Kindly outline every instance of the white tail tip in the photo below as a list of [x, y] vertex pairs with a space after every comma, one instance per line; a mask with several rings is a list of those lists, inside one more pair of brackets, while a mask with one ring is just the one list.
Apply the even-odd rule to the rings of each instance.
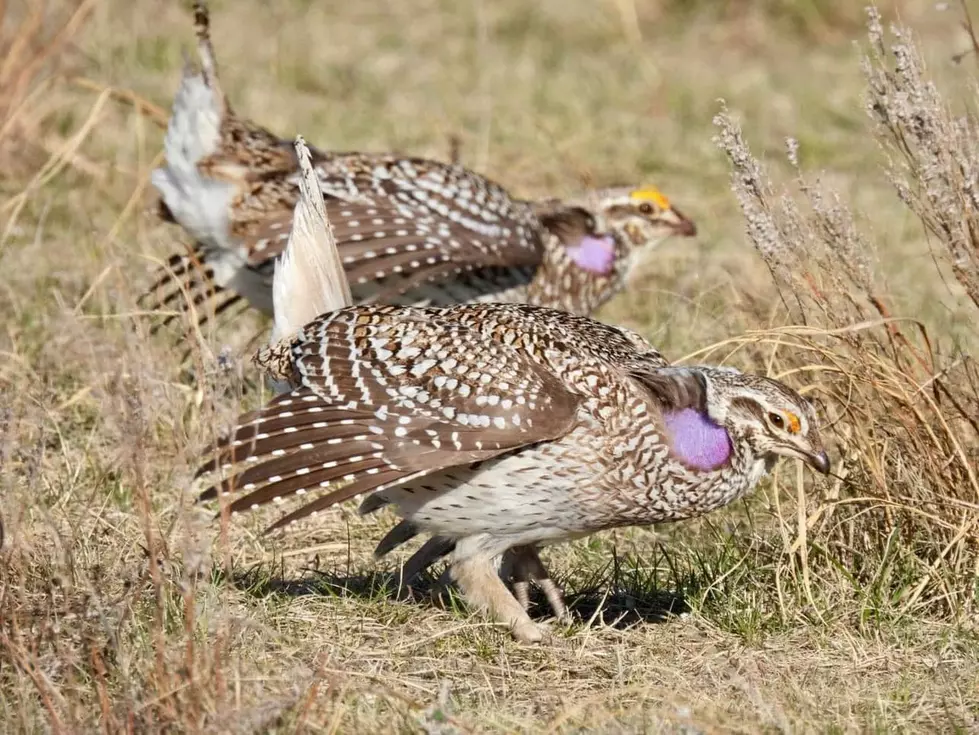
[[273, 344], [294, 334], [304, 325], [323, 313], [331, 312], [352, 304], [350, 289], [327, 216], [319, 182], [311, 163], [309, 151], [301, 135], [296, 137], [296, 150], [300, 168], [300, 198], [295, 209], [289, 240], [284, 253], [276, 264], [273, 287], [274, 326], [272, 336]]

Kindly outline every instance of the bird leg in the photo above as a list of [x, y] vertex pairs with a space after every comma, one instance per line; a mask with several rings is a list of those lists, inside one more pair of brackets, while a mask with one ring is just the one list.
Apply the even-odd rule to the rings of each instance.
[[540, 558], [536, 548], [529, 546], [513, 547], [505, 553], [500, 575], [505, 577], [504, 568], [509, 570], [513, 581], [514, 595], [526, 611], [529, 607], [529, 583], [534, 582], [543, 591], [556, 618], [563, 621], [568, 619], [569, 614], [560, 589], [550, 577]]
[[[567, 620], [568, 612], [560, 589], [551, 579], [539, 556], [537, 549], [532, 546], [518, 546], [507, 550], [501, 557], [499, 575], [502, 579], [511, 581], [516, 598], [524, 610], [528, 610], [530, 605], [529, 595], [530, 583], [534, 582], [542, 589], [556, 618], [560, 620]], [[402, 567], [402, 585], [406, 584], [428, 566], [452, 551], [456, 542], [439, 536], [434, 536], [425, 542]], [[444, 572], [435, 583], [434, 595], [448, 583]], [[393, 538], [396, 545], [402, 541], [396, 534]], [[386, 553], [388, 549], [384, 549], [381, 554]], [[385, 544], [383, 540], [379, 549]]]
[[524, 563], [523, 556], [525, 552], [523, 547], [514, 547], [504, 552], [500, 559], [499, 572], [501, 579], [511, 581], [514, 596], [525, 610], [529, 610], [530, 602], [529, 597], [530, 577], [523, 573]]
[[505, 586], [491, 561], [483, 556], [472, 556], [452, 563], [451, 572], [454, 579], [469, 604], [487, 613], [496, 620], [508, 626], [516, 639], [523, 643], [535, 643], [543, 640], [543, 632], [531, 620], [526, 611]]

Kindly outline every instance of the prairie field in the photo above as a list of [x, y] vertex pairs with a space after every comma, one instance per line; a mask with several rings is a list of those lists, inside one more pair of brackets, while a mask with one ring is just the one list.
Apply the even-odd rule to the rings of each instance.
[[297, 132], [322, 149], [394, 151], [460, 161], [524, 196], [567, 195], [593, 185], [655, 184], [699, 227], [697, 237], [665, 241], [599, 318], [639, 330], [675, 362], [724, 364], [779, 377], [816, 400], [836, 473], [825, 479], [784, 460], [751, 496], [696, 522], [609, 532], [546, 550], [545, 560], [566, 592], [575, 620], [538, 646], [522, 646], [429, 580], [410, 597], [396, 592], [400, 557], [375, 561], [370, 552], [395, 519], [388, 511], [360, 518], [354, 502], [285, 534], [263, 534], [275, 511], [215, 523], [211, 508], [195, 503], [194, 471], [201, 451], [237, 414], [261, 401], [262, 381], [249, 357], [269, 325], [253, 314], [223, 328], [159, 330], [136, 303], [156, 266], [189, 243], [178, 227], [159, 220], [149, 174], [161, 162], [165, 124], [186, 56], [196, 59], [190, 8], [169, 0], [0, 0], [0, 578], [0, 732], [428, 733], [513, 732], [979, 732], [979, 162], [977, 50], [966, 4], [880, 0], [880, 22], [852, 0], [485, 0], [211, 1], [212, 32], [225, 92], [236, 110], [290, 140]]

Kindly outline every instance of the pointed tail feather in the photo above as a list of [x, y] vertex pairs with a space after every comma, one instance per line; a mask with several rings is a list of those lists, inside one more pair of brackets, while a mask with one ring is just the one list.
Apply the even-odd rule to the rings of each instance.
[[221, 143], [221, 126], [228, 112], [227, 104], [219, 86], [213, 52], [210, 45], [208, 11], [202, 2], [196, 2], [194, 9], [202, 71], [199, 75], [185, 62], [179, 87], [175, 96], [164, 142], [166, 164], [151, 172], [151, 183], [160, 195], [159, 213], [166, 219], [177, 222], [197, 238], [213, 239], [220, 243], [228, 228], [227, 207], [233, 189], [228, 183], [202, 179], [197, 167], [200, 162], [217, 151]]
[[430, 566], [454, 551], [456, 543], [454, 539], [436, 535], [428, 539], [405, 563], [402, 568], [402, 578], [404, 582], [409, 582]]
[[[391, 551], [417, 536], [420, 530], [416, 524], [407, 520], [402, 520], [387, 532], [377, 545], [374, 551], [374, 556], [379, 559], [391, 552]], [[369, 495], [366, 500], [379, 496], [375, 495]]]
[[198, 43], [198, 52], [200, 57], [202, 73], [205, 83], [211, 90], [218, 105], [222, 116], [226, 111], [226, 100], [220, 86], [216, 59], [210, 38], [209, 25], [209, 12], [203, 0], [198, 0], [194, 5], [194, 22]]
[[320, 188], [311, 164], [309, 151], [300, 135], [296, 142], [296, 149], [301, 168], [300, 199], [296, 206], [289, 240], [281, 259], [276, 263], [273, 287], [274, 324], [271, 343], [274, 344], [292, 335], [305, 324], [321, 314], [328, 313], [352, 304], [351, 292], [327, 217]]
[[[409, 583], [420, 573], [452, 552], [456, 544], [456, 540], [437, 535], [428, 539], [405, 563], [402, 568], [402, 578], [405, 583]], [[400, 520], [381, 540], [376, 547], [374, 553], [375, 558], [381, 558], [419, 534], [420, 530], [415, 523], [407, 520]], [[372, 495], [367, 497], [366, 502], [377, 496]]]

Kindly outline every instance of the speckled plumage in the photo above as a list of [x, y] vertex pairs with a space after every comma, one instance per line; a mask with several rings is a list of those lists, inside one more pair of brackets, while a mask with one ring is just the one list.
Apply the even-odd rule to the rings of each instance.
[[[441, 306], [476, 301], [528, 302], [588, 315], [620, 289], [638, 254], [672, 234], [693, 235], [697, 228], [656, 190], [625, 187], [590, 192], [579, 201], [533, 203], [514, 198], [502, 186], [461, 166], [426, 159], [379, 154], [313, 152], [313, 162], [356, 303], [375, 302]], [[191, 253], [172, 256], [142, 300], [144, 308], [187, 312], [193, 304], [200, 322], [245, 302], [270, 314], [273, 261], [284, 249], [298, 192], [298, 165], [290, 143], [234, 113], [220, 89], [209, 38], [207, 11], [198, 3], [195, 15], [204, 70], [198, 75], [186, 71], [176, 98], [166, 140], [167, 165], [153, 173], [153, 182], [162, 196], [161, 215], [180, 224], [196, 241]], [[582, 267], [567, 253], [588, 236], [613, 238], [615, 266], [601, 274]]]
[[[281, 527], [363, 493], [365, 511], [389, 504], [414, 529], [439, 536], [451, 544], [450, 569], [469, 600], [512, 627], [519, 639], [536, 640], [541, 635], [496, 575], [493, 562], [510, 549], [517, 549], [518, 579], [545, 577], [535, 548], [617, 526], [683, 520], [720, 508], [751, 489], [779, 454], [804, 457], [822, 469], [828, 468], [812, 408], [802, 397], [779, 382], [724, 368], [668, 366], [660, 354], [636, 334], [564, 312], [525, 305], [481, 304], [439, 308], [370, 305], [345, 308], [319, 317], [290, 339], [261, 351], [256, 361], [272, 375], [294, 387], [260, 410], [241, 417], [234, 431], [215, 447], [199, 475], [220, 469], [227, 475], [200, 496], [205, 499], [236, 492], [230, 511], [242, 511], [301, 495], [304, 504], [274, 523]], [[674, 446], [663, 414], [693, 410], [730, 438], [727, 460], [707, 471]], [[776, 431], [778, 420], [796, 430]]]

